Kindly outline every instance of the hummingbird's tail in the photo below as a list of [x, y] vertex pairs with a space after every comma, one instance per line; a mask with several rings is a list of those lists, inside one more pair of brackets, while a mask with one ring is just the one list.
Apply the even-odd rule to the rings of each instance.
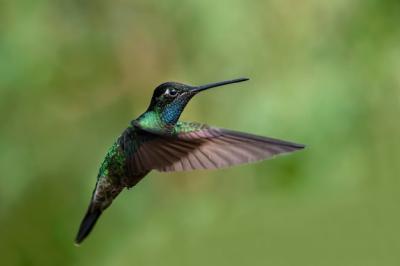
[[78, 245], [89, 235], [96, 223], [98, 219], [101, 215], [105, 209], [106, 209], [110, 206], [112, 202], [124, 188], [123, 186], [117, 186], [105, 178], [100, 178], [97, 183], [94, 191], [87, 211], [80, 225], [78, 233], [75, 239], [75, 244]]
[[101, 214], [102, 214], [102, 211], [99, 206], [95, 206], [92, 201], [80, 225], [80, 227], [77, 235], [75, 239], [75, 244], [78, 245], [87, 237], [92, 230]]

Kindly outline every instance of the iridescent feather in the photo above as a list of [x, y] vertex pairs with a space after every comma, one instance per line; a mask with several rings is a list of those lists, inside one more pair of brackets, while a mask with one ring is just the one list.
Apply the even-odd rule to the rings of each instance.
[[108, 152], [100, 168], [95, 188], [87, 211], [81, 223], [75, 242], [79, 244], [88, 236], [102, 213], [113, 201], [124, 188], [130, 188], [134, 186], [153, 169], [161, 172], [188, 171], [199, 169], [217, 169], [271, 158], [276, 155], [293, 152], [305, 147], [302, 145], [280, 140], [210, 126], [198, 123], [178, 122], [180, 115], [191, 98], [199, 92], [211, 88], [233, 83], [241, 82], [248, 79], [236, 79], [196, 87], [174, 82], [163, 83], [155, 89], [150, 105], [146, 112], [131, 122], [130, 126], [124, 131]]

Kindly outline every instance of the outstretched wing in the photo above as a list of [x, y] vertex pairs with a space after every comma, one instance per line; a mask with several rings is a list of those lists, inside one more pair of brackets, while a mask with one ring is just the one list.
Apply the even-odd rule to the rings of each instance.
[[230, 130], [207, 126], [203, 124], [179, 122], [175, 128], [175, 134], [171, 135], [157, 135], [153, 133], [142, 131], [137, 133], [142, 139], [140, 146], [136, 147], [135, 152], [130, 155], [128, 161], [132, 170], [139, 171], [148, 171], [154, 169], [165, 172], [180, 171], [188, 171], [198, 169], [216, 169], [229, 167], [235, 165], [253, 162], [270, 158], [278, 154], [289, 153], [304, 148], [304, 145], [284, 141]]

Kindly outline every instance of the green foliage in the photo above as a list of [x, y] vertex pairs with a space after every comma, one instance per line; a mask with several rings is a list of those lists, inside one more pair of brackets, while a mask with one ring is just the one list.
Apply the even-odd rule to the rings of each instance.
[[[400, 126], [398, 116], [400, 109], [400, 2], [395, 0], [267, 1], [222, 0], [188, 1], [77, 1], [1, 1], [0, 16], [0, 185], [0, 252], [2, 265], [299, 265], [338, 266], [399, 265], [399, 174]], [[152, 173], [135, 188], [122, 194], [105, 213], [92, 234], [80, 249], [73, 246], [73, 239], [90, 197], [100, 164], [109, 147], [131, 120], [146, 109], [155, 85], [168, 80], [194, 84], [201, 84], [249, 75], [250, 82], [206, 92], [190, 102], [182, 118], [307, 144], [308, 148], [296, 154], [266, 162], [224, 170], [171, 174]]]

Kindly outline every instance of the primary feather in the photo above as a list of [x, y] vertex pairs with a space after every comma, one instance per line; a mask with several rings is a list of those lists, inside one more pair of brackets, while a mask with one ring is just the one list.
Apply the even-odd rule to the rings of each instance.
[[284, 141], [210, 126], [198, 123], [177, 122], [186, 105], [194, 95], [202, 91], [212, 88], [248, 80], [243, 78], [197, 86], [192, 86], [174, 82], [163, 83], [155, 89], [151, 102], [146, 112], [131, 122], [131, 124], [113, 144], [107, 153], [98, 173], [96, 185], [86, 214], [81, 223], [75, 242], [79, 244], [88, 236], [102, 213], [111, 205], [113, 201], [123, 189], [133, 187], [152, 170], [157, 170], [163, 172], [186, 171], [198, 169], [217, 169], [267, 159], [279, 154], [288, 153], [304, 148], [302, 145]]
[[196, 123], [179, 122], [175, 127], [174, 131], [171, 135], [161, 134], [158, 135], [153, 132], [149, 132], [139, 129], [138, 135], [145, 140], [135, 151], [127, 156], [127, 162], [133, 171], [148, 171], [153, 169], [164, 172], [187, 171], [198, 169], [213, 169], [224, 168], [236, 165], [267, 159], [279, 154], [293, 152], [304, 148], [303, 145], [266, 137], [259, 136], [210, 126], [204, 124]]

